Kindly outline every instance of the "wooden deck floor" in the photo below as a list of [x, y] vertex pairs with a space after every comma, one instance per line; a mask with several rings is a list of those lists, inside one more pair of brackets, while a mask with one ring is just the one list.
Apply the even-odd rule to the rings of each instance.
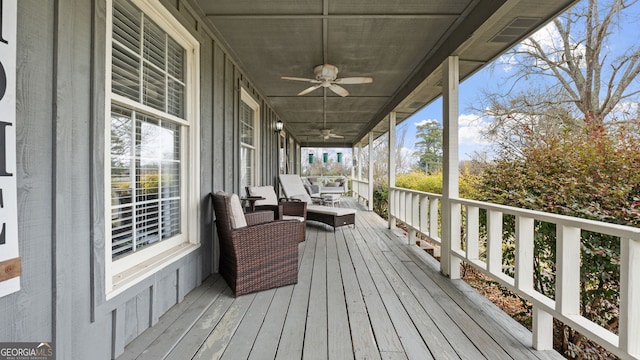
[[461, 281], [451, 281], [438, 272], [438, 262], [414, 246], [407, 246], [407, 240], [397, 231], [387, 230], [385, 221], [373, 213], [365, 211], [351, 199], [344, 199], [341, 206], [357, 207], [356, 227], [339, 227], [335, 232], [319, 223], [307, 226], [307, 240], [300, 244], [300, 264], [298, 284], [234, 298], [225, 282], [218, 276], [213, 276], [165, 314], [155, 326], [149, 329], [127, 346], [120, 359], [429, 359], [562, 359], [555, 351], [537, 352], [530, 347], [531, 337], [530, 333]]

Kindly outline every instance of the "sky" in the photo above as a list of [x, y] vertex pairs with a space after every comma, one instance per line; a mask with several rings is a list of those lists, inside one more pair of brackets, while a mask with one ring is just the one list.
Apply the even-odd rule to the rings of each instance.
[[[501, 57], [502, 64], [494, 67], [486, 66], [481, 70], [461, 83], [459, 87], [459, 158], [462, 160], [474, 158], [474, 153], [486, 153], [491, 157], [490, 144], [482, 135], [482, 131], [490, 124], [491, 118], [482, 118], [472, 112], [471, 105], [478, 101], [478, 94], [484, 89], [497, 87], [514, 69], [508, 63], [508, 59]], [[614, 54], [618, 54], [626, 49], [640, 45], [640, 41], [637, 36], [628, 36], [631, 29], [635, 34], [640, 27], [640, 4], [635, 4], [624, 16], [618, 19], [620, 26], [614, 29], [606, 48]], [[442, 124], [442, 99], [440, 98], [419, 111], [399, 125], [396, 133], [400, 135], [404, 128], [406, 130], [405, 143], [407, 153], [413, 153], [417, 125], [429, 120], [435, 120]], [[553, 27], [550, 23], [533, 35], [539, 42], [550, 46], [558, 37], [557, 31], [553, 31]], [[638, 104], [625, 104], [624, 106], [637, 108]], [[586, 0], [582, 0], [577, 6], [583, 4]], [[602, 4], [608, 0], [601, 0]], [[640, 86], [637, 80], [635, 85]]]

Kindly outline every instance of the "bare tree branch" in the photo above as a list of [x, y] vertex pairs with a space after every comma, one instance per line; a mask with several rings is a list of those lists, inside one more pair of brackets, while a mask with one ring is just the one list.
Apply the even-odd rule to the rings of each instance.
[[[624, 16], [636, 15], [639, 11], [625, 12], [640, 1], [640, 0], [586, 0], [549, 24], [547, 30], [558, 37], [545, 38], [541, 34], [533, 36], [514, 48], [504, 57], [513, 70], [500, 94], [483, 92], [484, 101], [480, 102], [483, 106], [474, 110], [495, 119], [486, 136], [500, 139], [507, 148], [522, 146], [528, 142], [541, 140], [529, 134], [532, 129], [548, 135], [554, 130], [549, 124], [555, 123], [557, 129], [566, 126], [606, 126], [605, 122], [622, 115], [614, 113], [622, 101], [635, 101], [640, 93], [638, 81], [640, 74], [640, 46], [635, 45], [618, 56], [612, 56], [612, 49], [607, 43], [611, 35]], [[515, 92], [523, 87], [523, 81], [527, 81], [528, 90]], [[530, 88], [531, 83], [538, 84], [541, 88]], [[520, 117], [529, 117], [524, 122]]]

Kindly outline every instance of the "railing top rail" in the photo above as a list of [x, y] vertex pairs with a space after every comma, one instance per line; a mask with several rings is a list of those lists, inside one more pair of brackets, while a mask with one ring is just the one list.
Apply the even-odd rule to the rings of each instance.
[[398, 191], [400, 191], [413, 194], [426, 196], [432, 198], [442, 199], [442, 195], [440, 194], [431, 193], [415, 190], [399, 187], [390, 187], [390, 189]]
[[304, 176], [301, 178], [305, 178], [326, 179], [344, 179], [349, 178], [349, 176], [343, 175], [317, 175], [315, 176]]
[[610, 235], [633, 240], [640, 241], [640, 228], [617, 224], [608, 223], [600, 221], [578, 218], [559, 214], [555, 214], [534, 210], [525, 209], [473, 200], [457, 198], [452, 198], [451, 201], [459, 204], [497, 211], [512, 215], [532, 218], [550, 223], [569, 226], [589, 231]]

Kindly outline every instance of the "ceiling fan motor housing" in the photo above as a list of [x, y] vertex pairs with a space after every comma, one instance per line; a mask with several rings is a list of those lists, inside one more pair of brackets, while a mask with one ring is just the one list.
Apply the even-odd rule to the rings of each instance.
[[316, 75], [316, 79], [322, 81], [332, 81], [336, 79], [338, 73], [338, 69], [336, 66], [329, 64], [324, 64], [322, 65], [318, 65], [314, 68], [314, 72]]

